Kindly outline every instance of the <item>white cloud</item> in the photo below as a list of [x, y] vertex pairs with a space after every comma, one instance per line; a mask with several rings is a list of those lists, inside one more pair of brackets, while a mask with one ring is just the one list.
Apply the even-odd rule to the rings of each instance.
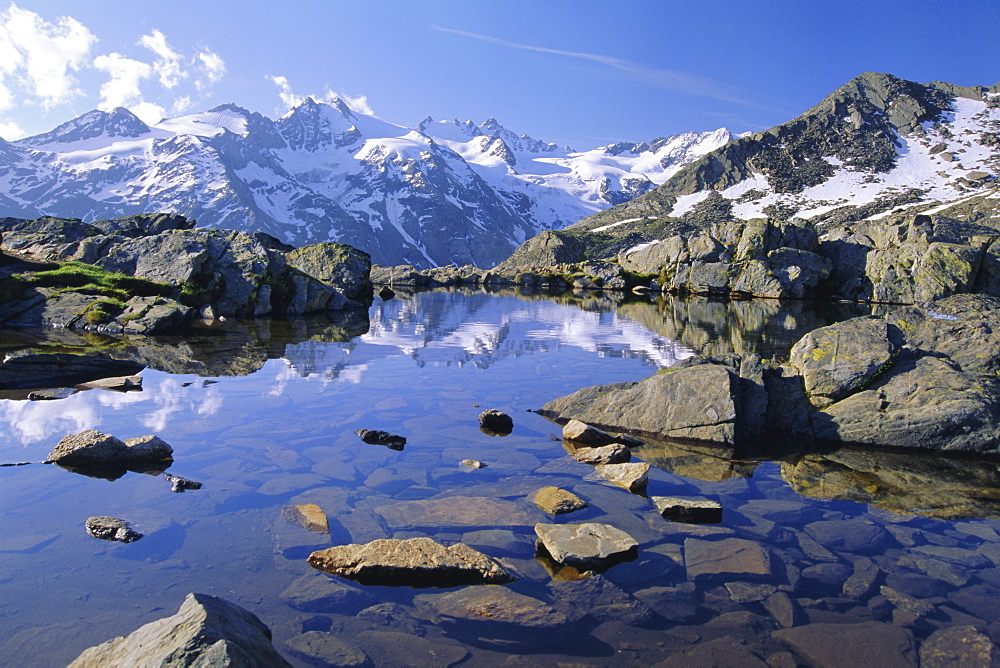
[[351, 96], [342, 94], [338, 94], [328, 90], [327, 100], [335, 98], [342, 99], [353, 111], [369, 115], [375, 115], [374, 111], [370, 105], [365, 95]]
[[196, 83], [197, 90], [202, 90], [213, 84], [217, 83], [222, 79], [226, 72], [226, 68], [224, 60], [217, 54], [208, 49], [203, 49], [196, 57], [205, 79], [199, 79]]
[[142, 36], [138, 43], [156, 54], [157, 58], [152, 65], [159, 77], [160, 84], [165, 88], [172, 89], [184, 78], [188, 76], [187, 72], [182, 71], [180, 65], [181, 55], [170, 47], [161, 31], [154, 29], [151, 34]]
[[171, 108], [171, 112], [178, 115], [182, 114], [190, 109], [192, 105], [192, 101], [190, 96], [182, 96], [174, 100]]
[[100, 89], [101, 101], [97, 107], [105, 111], [109, 111], [117, 107], [128, 107], [143, 102], [143, 96], [139, 85], [142, 80], [148, 78], [152, 75], [153, 69], [149, 64], [129, 58], [117, 53], [113, 52], [106, 55], [101, 55], [94, 59], [93, 66], [97, 69], [107, 72], [110, 78]]
[[148, 125], [154, 125], [166, 117], [166, 110], [162, 106], [146, 101], [142, 101], [128, 107], [129, 110]]
[[11, 141], [22, 138], [27, 134], [17, 123], [10, 121], [0, 121], [0, 137], [6, 140]]
[[272, 81], [279, 89], [279, 96], [284, 106], [288, 109], [295, 107], [305, 100], [306, 96], [298, 95], [292, 92], [290, 85], [286, 77], [280, 76], [266, 75], [266, 78]]
[[[73, 74], [90, 65], [90, 49], [97, 39], [85, 26], [75, 19], [65, 16], [58, 18], [56, 23], [47, 22], [39, 15], [11, 4], [5, 12], [0, 12], [0, 70], [5, 78], [13, 76], [41, 101], [42, 106], [48, 109], [84, 94]], [[4, 84], [4, 97], [0, 96], [0, 101], [6, 100], [9, 107], [13, 100], [8, 87]]]

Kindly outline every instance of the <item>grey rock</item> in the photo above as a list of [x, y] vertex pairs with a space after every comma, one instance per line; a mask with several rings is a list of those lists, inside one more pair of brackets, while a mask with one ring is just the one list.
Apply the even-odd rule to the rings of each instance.
[[949, 668], [953, 666], [960, 666], [972, 668], [989, 668], [996, 665], [1000, 656], [996, 647], [989, 637], [979, 632], [974, 626], [962, 625], [937, 630], [920, 645], [920, 665], [924, 668]]
[[196, 481], [173, 475], [168, 474], [164, 474], [164, 478], [171, 483], [171, 491], [177, 493], [181, 493], [185, 491], [190, 491], [197, 490], [202, 488], [202, 483]]
[[369, 254], [345, 244], [330, 242], [323, 242], [304, 246], [290, 251], [285, 255], [288, 265], [338, 290], [348, 299], [356, 301], [369, 301], [372, 290], [370, 279], [371, 261]]
[[179, 330], [187, 326], [195, 316], [195, 310], [173, 299], [160, 296], [150, 296], [146, 297], [136, 296], [126, 302], [124, 310], [107, 323], [99, 325], [96, 329], [103, 332], [154, 335]]
[[401, 529], [415, 527], [504, 527], [533, 525], [545, 516], [524, 503], [483, 496], [447, 496], [437, 498], [399, 502], [378, 506], [375, 510], [390, 527]]
[[601, 428], [649, 434], [660, 437], [699, 440], [733, 445], [736, 435], [736, 405], [738, 394], [737, 377], [730, 368], [712, 363], [676, 369], [666, 369], [643, 381], [591, 387], [547, 403], [537, 412], [552, 419], [575, 419]]
[[659, 513], [666, 519], [673, 521], [691, 523], [721, 523], [723, 508], [718, 502], [707, 500], [688, 499], [673, 497], [654, 496], [650, 498]]
[[129, 522], [118, 518], [106, 516], [95, 516], [87, 519], [85, 525], [88, 535], [104, 540], [130, 543], [142, 538], [142, 534], [132, 529]]
[[875, 563], [870, 559], [862, 557], [854, 560], [853, 567], [853, 572], [844, 582], [842, 588], [842, 592], [847, 596], [860, 599], [868, 595], [871, 591], [880, 573], [880, 571]]
[[596, 574], [588, 578], [566, 582], [555, 580], [549, 583], [549, 588], [556, 601], [556, 606], [564, 611], [569, 618], [573, 619], [582, 615], [591, 620], [602, 622], [612, 621], [630, 625], [644, 625], [654, 620], [658, 616], [649, 606], [603, 576]]
[[734, 637], [726, 636], [699, 643], [694, 647], [672, 655], [660, 663], [656, 664], [657, 668], [689, 668], [693, 666], [738, 666], [748, 668], [768, 668], [769, 664], [765, 660], [742, 641]]
[[313, 552], [308, 559], [310, 566], [319, 570], [363, 583], [387, 586], [446, 587], [473, 584], [501, 584], [515, 579], [500, 563], [461, 543], [446, 547], [429, 538], [379, 539], [363, 545], [355, 544], [339, 546]]
[[554, 561], [582, 570], [604, 570], [617, 563], [634, 559], [637, 554], [638, 542], [628, 534], [610, 525], [595, 523], [585, 523], [573, 525], [539, 524], [535, 526], [535, 532], [539, 539], [541, 545]]
[[469, 656], [469, 652], [456, 642], [438, 638], [427, 638], [415, 636], [411, 633], [392, 630], [373, 630], [360, 633], [352, 639], [362, 647], [375, 666], [441, 666], [445, 668], [457, 665]]
[[631, 459], [631, 451], [624, 445], [620, 443], [613, 443], [609, 445], [597, 447], [586, 447], [575, 450], [571, 455], [575, 460], [584, 463], [594, 465], [605, 464], [628, 463]]
[[934, 612], [935, 606], [930, 603], [896, 590], [891, 587], [883, 585], [880, 589], [880, 594], [887, 599], [893, 608], [893, 623], [899, 626], [908, 626], [914, 624], [917, 620]]
[[587, 507], [588, 503], [573, 493], [556, 487], [548, 486], [540, 489], [532, 495], [532, 502], [545, 512], [554, 515], [572, 512]]
[[918, 665], [917, 647], [912, 633], [908, 630], [877, 622], [865, 622], [857, 624], [816, 623], [775, 631], [772, 636], [790, 647], [794, 652], [814, 665], [825, 666], [852, 666], [868, 665], [884, 667], [913, 667]]
[[109, 666], [130, 666], [151, 665], [164, 666], [225, 665], [266, 668], [289, 665], [272, 646], [270, 629], [254, 615], [240, 607], [221, 599], [203, 594], [188, 594], [178, 612], [173, 616], [146, 624], [127, 636], [117, 638], [86, 650], [69, 665], [75, 668], [103, 668]]
[[927, 598], [945, 595], [951, 588], [947, 584], [933, 578], [914, 573], [896, 572], [888, 574], [885, 581], [887, 587], [892, 589], [917, 598]]
[[852, 569], [844, 564], [836, 563], [822, 563], [804, 568], [801, 572], [801, 577], [805, 580], [812, 580], [828, 586], [835, 586], [840, 588], [852, 574]]
[[726, 588], [729, 592], [730, 598], [737, 603], [751, 603], [765, 600], [775, 593], [778, 589], [775, 585], [764, 583], [750, 583], [738, 581], [725, 583]]
[[479, 469], [487, 467], [487, 464], [481, 461], [472, 459], [464, 459], [459, 462], [459, 465], [467, 468], [474, 469]]
[[799, 624], [803, 618], [803, 614], [797, 603], [784, 591], [777, 591], [766, 599], [763, 603], [764, 607], [781, 626], [786, 628], [790, 628]]

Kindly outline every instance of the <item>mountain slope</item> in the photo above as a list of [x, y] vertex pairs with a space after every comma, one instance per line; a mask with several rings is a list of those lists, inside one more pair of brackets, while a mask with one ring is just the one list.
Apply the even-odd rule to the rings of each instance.
[[946, 83], [917, 84], [885, 74], [865, 73], [853, 79], [797, 118], [763, 132], [741, 137], [689, 164], [653, 191], [576, 223], [566, 231], [576, 234], [594, 232], [622, 240], [615, 248], [632, 241], [646, 243], [662, 237], [662, 229], [686, 223], [695, 227], [720, 220], [766, 218], [777, 222], [796, 217], [809, 220], [820, 227], [863, 220], [874, 220], [914, 206], [924, 210], [968, 197], [984, 197], [997, 203], [996, 185], [1000, 172], [1000, 84], [989, 87], [962, 87]]
[[196, 219], [199, 226], [266, 232], [295, 246], [329, 240], [350, 244], [368, 252], [376, 263], [428, 267], [456, 263], [490, 267], [509, 255], [517, 245], [543, 230], [561, 228], [586, 216], [649, 191], [663, 183], [682, 166], [731, 140], [729, 132], [689, 133], [638, 144], [618, 144], [581, 153], [513, 133], [491, 118], [482, 124], [426, 120], [412, 129], [352, 110], [338, 98], [322, 104], [308, 98], [277, 121], [231, 104], [149, 126], [124, 109], [89, 112], [42, 135], [0, 144], [0, 207], [5, 215], [29, 218], [50, 215], [94, 220], [151, 211], [167, 211]]

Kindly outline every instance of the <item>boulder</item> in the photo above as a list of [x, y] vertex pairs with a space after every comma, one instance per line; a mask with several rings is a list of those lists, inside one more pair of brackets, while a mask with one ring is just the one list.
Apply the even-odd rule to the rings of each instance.
[[532, 502], [542, 510], [552, 515], [569, 513], [587, 507], [588, 503], [571, 492], [551, 486], [540, 488], [532, 497]]
[[736, 418], [739, 387], [738, 377], [731, 368], [722, 365], [703, 364], [684, 368], [662, 370], [644, 381], [590, 387], [545, 404], [538, 412], [544, 416], [558, 421], [574, 419], [606, 429], [638, 433], [664, 439], [687, 439], [733, 445], [736, 438]]
[[562, 427], [562, 435], [564, 439], [572, 441], [577, 444], [588, 447], [597, 447], [606, 446], [616, 442], [616, 437], [601, 430], [575, 419], [571, 419]]
[[571, 525], [541, 524], [535, 525], [535, 532], [539, 539], [539, 544], [554, 561], [585, 571], [603, 571], [618, 563], [635, 559], [637, 555], [638, 542], [625, 532], [606, 524], [590, 523]]
[[202, 488], [202, 483], [174, 475], [164, 473], [164, 478], [171, 483], [171, 491], [177, 493], [181, 493], [185, 491], [190, 491], [197, 490]]
[[424, 587], [448, 587], [477, 584], [501, 584], [515, 579], [503, 566], [489, 557], [461, 543], [446, 547], [429, 538], [420, 537], [403, 540], [397, 539], [379, 539], [363, 545], [350, 544], [313, 552], [308, 559], [309, 565], [319, 570], [370, 585]]
[[333, 242], [321, 242], [292, 250], [285, 254], [288, 265], [338, 290], [348, 299], [361, 302], [370, 301], [372, 290], [370, 279], [371, 265], [370, 256], [366, 253], [347, 245]]
[[172, 454], [171, 446], [155, 436], [147, 436], [133, 439], [123, 442], [116, 437], [93, 430], [88, 430], [78, 434], [65, 436], [47, 456], [47, 460], [62, 465], [77, 466], [119, 464], [125, 466], [136, 463], [161, 461], [170, 458]]
[[136, 296], [126, 302], [124, 310], [108, 322], [98, 326], [97, 330], [102, 332], [132, 334], [144, 334], [148, 335], [164, 333], [179, 330], [191, 322], [195, 314], [195, 309], [184, 305], [176, 300], [160, 296]]
[[244, 609], [222, 599], [202, 594], [188, 594], [176, 615], [144, 625], [128, 636], [117, 638], [86, 650], [69, 665], [74, 668], [104, 668], [108, 666], [168, 666], [172, 665], [203, 666], [243, 666], [249, 668], [268, 668], [290, 666], [272, 646], [270, 629], [256, 616]]
[[650, 499], [661, 516], [668, 520], [687, 523], [719, 523], [722, 519], [722, 506], [717, 502], [708, 500], [688, 499], [673, 497], [654, 496]]

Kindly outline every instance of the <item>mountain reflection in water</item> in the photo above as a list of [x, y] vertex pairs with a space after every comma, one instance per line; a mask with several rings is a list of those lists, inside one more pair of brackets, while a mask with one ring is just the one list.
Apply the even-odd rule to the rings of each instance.
[[[617, 303], [596, 293], [554, 298], [438, 290], [377, 301], [369, 311], [303, 320], [215, 323], [182, 338], [121, 338], [56, 330], [4, 332], [0, 341], [5, 357], [51, 352], [101, 355], [144, 365], [142, 391], [86, 390], [53, 401], [0, 400], [0, 462], [40, 462], [63, 435], [96, 428], [124, 439], [153, 432], [175, 447], [169, 473], [203, 483], [201, 488], [178, 495], [159, 471], [124, 471], [98, 478], [43, 464], [0, 468], [0, 501], [7, 510], [0, 545], [0, 655], [9, 665], [65, 665], [84, 649], [171, 613], [190, 590], [221, 596], [254, 612], [273, 629], [275, 646], [298, 667], [321, 662], [302, 653], [312, 640], [362, 651], [375, 666], [441, 662], [486, 667], [506, 663], [624, 665], [731, 663], [788, 665], [830, 645], [830, 629], [847, 628], [853, 636], [833, 644], [856, 659], [855, 638], [868, 650], [901, 647], [903, 659], [934, 645], [938, 628], [988, 629], [1000, 613], [1000, 513], [997, 466], [977, 460], [844, 450], [784, 455], [775, 461], [738, 459], [723, 449], [650, 442], [633, 450], [633, 458], [650, 463], [648, 495], [718, 500], [724, 508], [721, 524], [691, 525], [665, 521], [647, 499], [608, 484], [593, 469], [566, 456], [555, 425], [527, 410], [585, 386], [638, 380], [691, 354], [752, 353], [781, 360], [804, 331], [862, 313], [844, 305], [818, 312], [801, 303], [657, 300]], [[308, 568], [310, 551], [340, 544], [419, 536], [467, 544], [502, 561], [520, 577], [508, 589], [558, 611], [563, 625], [553, 631], [452, 615], [441, 592], [348, 584]], [[555, 580], [536, 557], [532, 493], [549, 484], [574, 492], [590, 506], [543, 522], [613, 524], [639, 541], [638, 557], [586, 580]], [[121, 516], [144, 537], [129, 544], [94, 540], [83, 529], [88, 516]], [[316, 503], [329, 520], [329, 534], [312, 533], [281, 518], [285, 506]], [[501, 438], [481, 433], [476, 417], [485, 408], [504, 410], [514, 419], [514, 432]], [[353, 431], [359, 428], [383, 429], [408, 438], [403, 452], [363, 443]], [[487, 463], [481, 470], [458, 465], [463, 458]]]

